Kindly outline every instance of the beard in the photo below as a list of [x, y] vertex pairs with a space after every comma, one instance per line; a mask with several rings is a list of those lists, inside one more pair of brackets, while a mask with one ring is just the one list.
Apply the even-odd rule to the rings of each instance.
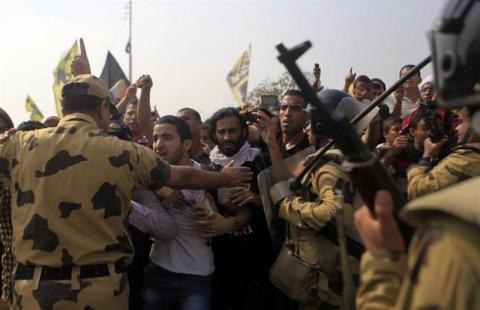
[[218, 147], [221, 152], [222, 153], [228, 157], [230, 157], [236, 154], [241, 148], [245, 142], [245, 139], [238, 139], [240, 140], [232, 141], [223, 141], [218, 143]]

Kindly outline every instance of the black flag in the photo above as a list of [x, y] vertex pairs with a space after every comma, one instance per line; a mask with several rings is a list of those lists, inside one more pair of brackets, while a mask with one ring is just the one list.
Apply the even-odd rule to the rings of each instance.
[[106, 61], [101, 74], [99, 78], [103, 80], [107, 83], [109, 90], [116, 83], [121, 79], [125, 80], [128, 87], [130, 84], [130, 82], [126, 76], [118, 63], [112, 54], [108, 50]]

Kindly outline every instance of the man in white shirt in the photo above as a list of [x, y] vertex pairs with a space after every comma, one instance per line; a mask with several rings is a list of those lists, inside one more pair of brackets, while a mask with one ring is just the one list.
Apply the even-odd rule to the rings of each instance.
[[[207, 238], [201, 236], [195, 228], [195, 223], [202, 215], [199, 207], [208, 199], [204, 190], [183, 190], [175, 191], [166, 187], [161, 190], [163, 196], [160, 202], [163, 208], [149, 208], [134, 203], [129, 219], [132, 224], [141, 230], [150, 234], [154, 239], [153, 248], [150, 257], [150, 265], [146, 267], [144, 290], [142, 295], [143, 309], [210, 309], [211, 289], [211, 275], [214, 271], [213, 254]], [[190, 158], [189, 153], [192, 142], [192, 134], [187, 122], [177, 116], [163, 116], [154, 128], [153, 139], [153, 147], [156, 153], [164, 160], [173, 165], [182, 166], [191, 166], [201, 170], [201, 165]], [[175, 228], [164, 231], [169, 221], [165, 217], [165, 208], [172, 220]]]
[[[389, 97], [385, 99], [385, 103], [390, 107], [390, 112], [394, 115], [399, 117], [404, 118], [411, 113], [417, 108], [420, 97], [419, 90], [418, 86], [422, 80], [421, 77], [420, 72], [418, 72], [404, 83], [402, 87], [396, 90], [394, 95]], [[399, 73], [399, 78], [405, 75], [415, 66], [409, 64], [402, 67]]]

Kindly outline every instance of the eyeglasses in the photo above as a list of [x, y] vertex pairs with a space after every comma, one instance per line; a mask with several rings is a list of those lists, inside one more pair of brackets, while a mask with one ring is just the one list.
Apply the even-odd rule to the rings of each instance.
[[287, 111], [287, 109], [289, 109], [294, 112], [306, 111], [305, 110], [305, 108], [301, 106], [297, 105], [281, 104], [280, 106], [280, 110], [283, 111]]

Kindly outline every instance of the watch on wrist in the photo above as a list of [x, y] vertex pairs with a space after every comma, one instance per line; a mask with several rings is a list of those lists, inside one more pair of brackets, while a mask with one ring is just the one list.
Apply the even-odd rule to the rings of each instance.
[[433, 165], [433, 161], [432, 157], [427, 156], [423, 156], [419, 162], [419, 164], [421, 164], [431, 166]]

